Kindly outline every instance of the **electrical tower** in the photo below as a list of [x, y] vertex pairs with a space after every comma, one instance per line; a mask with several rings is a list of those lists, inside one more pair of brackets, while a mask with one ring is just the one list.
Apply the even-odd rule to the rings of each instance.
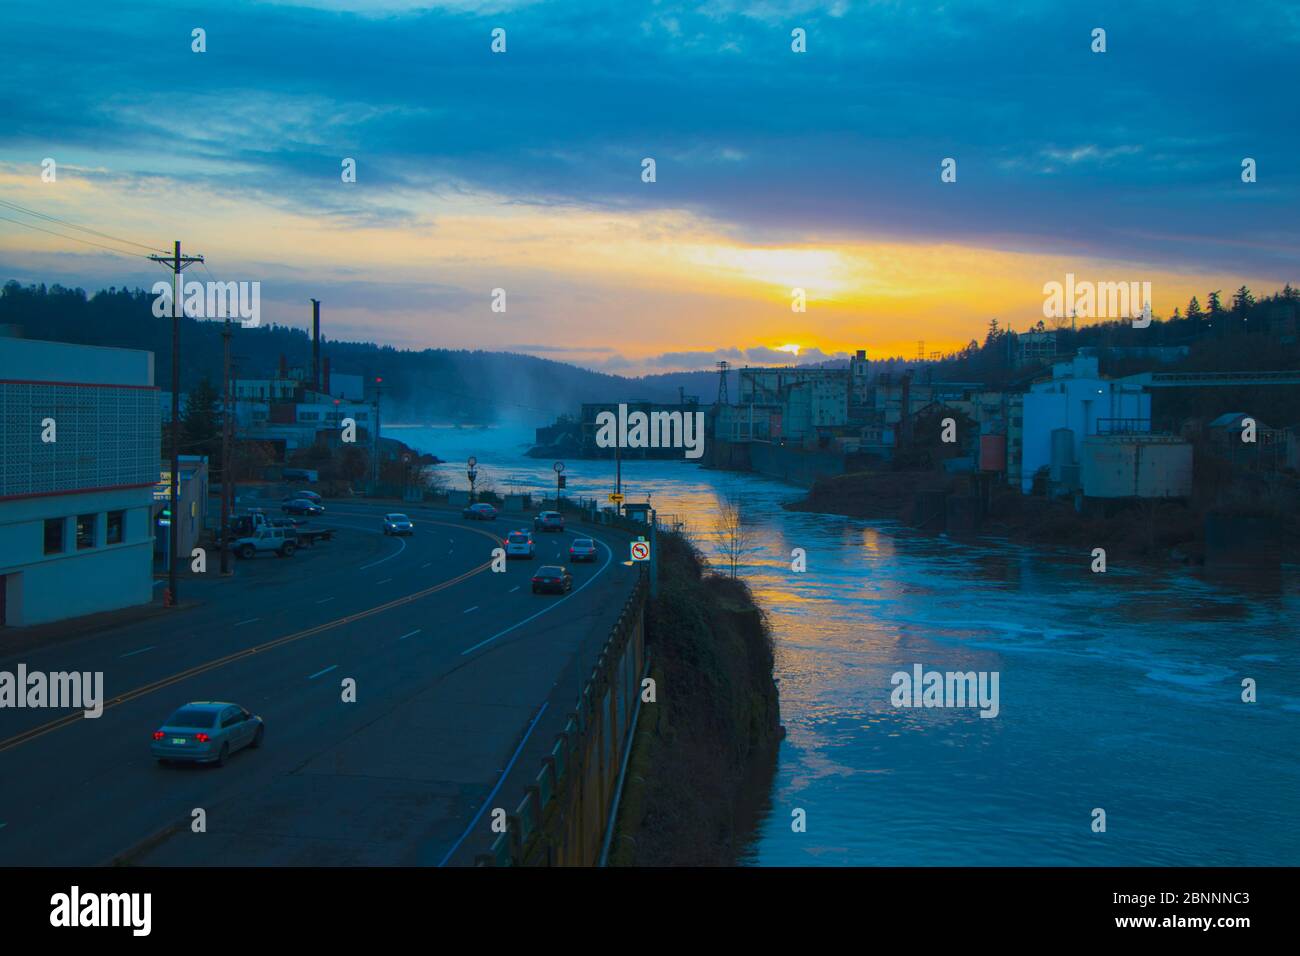
[[925, 357], [925, 345], [924, 340], [918, 340], [917, 345], [917, 361], [920, 362], [924, 361]]
[[727, 374], [730, 367], [728, 361], [720, 361], [715, 364], [719, 372], [719, 381], [717, 399], [716, 405], [723, 406], [729, 404]]

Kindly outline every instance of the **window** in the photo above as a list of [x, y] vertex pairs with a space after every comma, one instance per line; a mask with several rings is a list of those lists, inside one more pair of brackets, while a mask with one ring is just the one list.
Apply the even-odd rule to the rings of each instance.
[[96, 514], [85, 514], [77, 516], [76, 523], [76, 546], [77, 550], [87, 549], [95, 547]]
[[63, 543], [65, 519], [60, 517], [53, 519], [46, 519], [44, 525], [44, 554], [50, 554], [62, 553], [64, 549]]
[[106, 544], [110, 545], [123, 543], [124, 537], [124, 529], [125, 511], [120, 510], [107, 513], [106, 530]]

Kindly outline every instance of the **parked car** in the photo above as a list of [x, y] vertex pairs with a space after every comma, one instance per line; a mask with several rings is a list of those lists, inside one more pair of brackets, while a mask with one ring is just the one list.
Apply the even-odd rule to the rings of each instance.
[[575, 562], [584, 561], [594, 562], [597, 557], [597, 548], [593, 539], [587, 538], [576, 538], [569, 549], [570, 560]]
[[479, 520], [494, 520], [497, 515], [497, 510], [493, 505], [486, 503], [477, 503], [467, 507], [463, 511], [463, 517], [468, 519]]
[[199, 701], [183, 705], [164, 721], [161, 727], [152, 733], [151, 754], [161, 763], [177, 761], [224, 764], [231, 754], [245, 747], [259, 748], [264, 740], [264, 721], [238, 705], [227, 702]]
[[516, 531], [508, 533], [506, 543], [506, 553], [507, 559], [514, 557], [521, 557], [532, 559], [535, 553], [534, 541], [529, 533], [525, 531]]
[[287, 496], [283, 499], [283, 503], [288, 503], [295, 500], [306, 500], [317, 504], [321, 504], [323, 500], [320, 495], [315, 492], [309, 490], [303, 489], [292, 495]]
[[313, 516], [325, 513], [325, 508], [321, 505], [306, 499], [299, 498], [282, 504], [281, 509], [285, 514], [293, 514]]
[[567, 593], [573, 588], [573, 577], [566, 567], [560, 566], [542, 566], [531, 579], [532, 593]]
[[251, 559], [259, 553], [274, 553], [281, 557], [291, 557], [297, 549], [297, 536], [294, 530], [264, 526], [255, 530], [249, 535], [232, 539], [231, 548], [240, 558]]
[[414, 535], [414, 525], [407, 515], [398, 513], [386, 514], [383, 519], [383, 534], [388, 535]]
[[561, 513], [553, 511], [543, 511], [534, 517], [534, 529], [540, 531], [552, 531], [563, 532], [565, 525], [564, 518]]

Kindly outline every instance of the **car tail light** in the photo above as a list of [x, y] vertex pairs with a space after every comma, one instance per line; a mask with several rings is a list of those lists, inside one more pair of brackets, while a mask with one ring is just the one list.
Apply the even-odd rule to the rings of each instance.
[[201, 743], [206, 743], [210, 740], [209, 735], [203, 733], [199, 733], [194, 736], [196, 740]]
[[153, 739], [157, 741], [163, 739], [165, 735], [161, 730], [153, 732]]

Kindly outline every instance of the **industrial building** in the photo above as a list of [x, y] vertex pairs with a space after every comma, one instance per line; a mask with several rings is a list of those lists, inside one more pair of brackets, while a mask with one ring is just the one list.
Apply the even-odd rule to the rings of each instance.
[[0, 626], [27, 626], [150, 602], [152, 596], [152, 490], [159, 480], [160, 420], [152, 352], [0, 337]]
[[1151, 396], [1141, 385], [1099, 377], [1097, 356], [1084, 348], [1068, 361], [1053, 364], [1051, 380], [1033, 383], [1023, 397], [1023, 429], [1020, 453], [1019, 485], [1023, 493], [1031, 492], [1036, 474], [1047, 469], [1054, 484], [1077, 485], [1084, 439], [1096, 435], [1149, 433], [1151, 422]]
[[1082, 443], [1081, 480], [1084, 497], [1106, 499], [1133, 498], [1184, 498], [1191, 495], [1193, 474], [1193, 449], [1190, 443], [1176, 436], [1158, 435], [1106, 434], [1087, 437]]
[[849, 371], [843, 368], [766, 367], [762, 368], [748, 367], [739, 369], [739, 405], [774, 406], [780, 408], [779, 429], [772, 437], [797, 442], [816, 440], [818, 429], [841, 427], [848, 424], [853, 379]]

